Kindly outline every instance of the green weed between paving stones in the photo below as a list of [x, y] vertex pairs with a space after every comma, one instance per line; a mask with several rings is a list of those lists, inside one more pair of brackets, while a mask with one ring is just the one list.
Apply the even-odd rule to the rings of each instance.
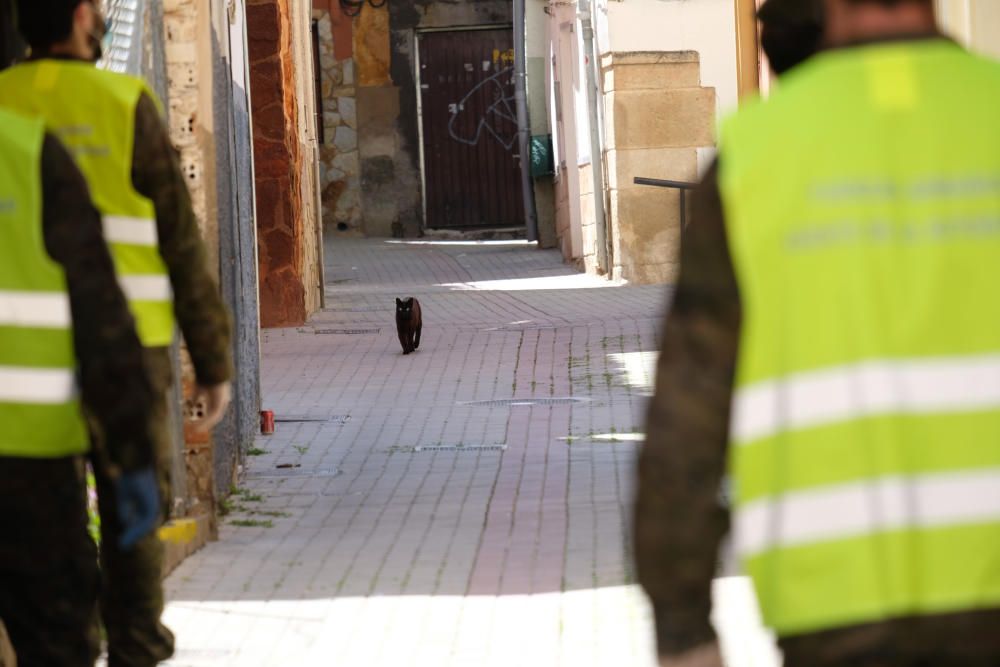
[[261, 494], [252, 492], [246, 488], [233, 487], [231, 490], [231, 494], [237, 496], [240, 501], [245, 502], [263, 502], [264, 498]]
[[220, 500], [218, 504], [218, 513], [221, 517], [225, 517], [232, 513], [236, 508], [233, 502], [229, 498], [225, 498]]
[[[231, 487], [230, 492], [231, 496], [219, 502], [219, 515], [225, 517], [231, 514], [242, 514], [251, 517], [258, 516], [278, 518], [286, 518], [292, 516], [288, 512], [277, 510], [268, 510], [251, 507], [242, 503], [259, 503], [264, 501], [264, 496], [258, 493], [254, 493], [245, 488]], [[273, 522], [269, 519], [240, 518], [229, 521], [230, 525], [245, 527], [260, 527], [269, 528], [273, 527]]]
[[247, 450], [247, 456], [262, 456], [270, 453], [270, 451], [255, 447], [251, 447], [251, 448]]
[[239, 527], [252, 527], [273, 528], [273, 521], [269, 519], [267, 520], [245, 519], [236, 519], [229, 522], [231, 525]]

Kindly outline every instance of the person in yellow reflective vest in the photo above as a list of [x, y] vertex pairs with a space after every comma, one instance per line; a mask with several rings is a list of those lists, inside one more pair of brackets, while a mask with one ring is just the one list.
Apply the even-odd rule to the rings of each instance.
[[[731, 522], [733, 551], [753, 583], [765, 623], [775, 630], [787, 667], [880, 666], [988, 667], [1000, 664], [1000, 410], [1000, 301], [989, 297], [1000, 282], [1000, 63], [972, 55], [937, 33], [932, 0], [825, 0], [825, 51], [789, 72], [769, 100], [751, 103], [722, 125], [718, 171], [709, 177], [694, 198], [694, 219], [682, 246], [681, 273], [663, 334], [656, 389], [640, 461], [635, 533], [639, 579], [653, 603], [661, 665], [721, 665], [708, 615], [717, 548]], [[729, 509], [718, 502], [727, 467]]]
[[[228, 403], [232, 367], [228, 316], [211, 271], [185, 182], [153, 94], [141, 79], [100, 70], [94, 66], [105, 24], [98, 0], [26, 0], [18, 2], [18, 25], [31, 49], [29, 60], [0, 73], [0, 106], [43, 117], [48, 128], [64, 142], [86, 177], [114, 259], [119, 280], [135, 319], [156, 396], [152, 425], [165, 516], [173, 504], [169, 481], [172, 455], [168, 421], [172, 366], [168, 350], [177, 323], [184, 337], [197, 379], [196, 400], [205, 404], [205, 416], [197, 426], [207, 429], [220, 420]], [[124, 553], [108, 540], [101, 548], [102, 579], [101, 612], [107, 630], [110, 667], [155, 665], [173, 654], [173, 636], [160, 620], [164, 602], [161, 581], [163, 548], [154, 534]], [[111, 446], [111, 434], [93, 429], [95, 470], [104, 533], [115, 530], [115, 495], [102, 454]]]
[[89, 534], [84, 477], [84, 458], [90, 447], [82, 405], [115, 440], [108, 450], [117, 497], [116, 533], [106, 536], [126, 551], [155, 528], [159, 512], [158, 490], [153, 469], [153, 446], [147, 427], [155, 397], [144, 368], [143, 352], [102, 235], [100, 216], [90, 201], [86, 184], [68, 152], [44, 128], [43, 122], [0, 110], [0, 425], [0, 598], [0, 617], [21, 666], [45, 665], [72, 667], [93, 664], [99, 650], [95, 614], [98, 586], [97, 554]]

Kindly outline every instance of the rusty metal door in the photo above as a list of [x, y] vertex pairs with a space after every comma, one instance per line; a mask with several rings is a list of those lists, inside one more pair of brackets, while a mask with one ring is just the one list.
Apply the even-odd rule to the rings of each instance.
[[525, 224], [517, 147], [517, 127], [514, 97], [514, 66], [511, 29], [506, 29], [423, 33], [419, 37], [420, 76], [427, 227], [461, 229], [521, 226]]

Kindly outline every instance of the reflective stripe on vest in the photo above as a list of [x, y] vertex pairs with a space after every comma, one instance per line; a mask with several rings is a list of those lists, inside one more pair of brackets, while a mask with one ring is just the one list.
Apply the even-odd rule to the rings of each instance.
[[0, 109], [0, 425], [0, 457], [51, 458], [84, 453], [88, 448], [88, 438], [77, 397], [71, 315], [63, 271], [48, 255], [44, 247], [40, 177], [43, 128], [42, 120], [31, 120]]
[[[143, 93], [155, 100], [155, 96], [140, 79], [100, 70], [87, 63], [58, 60], [40, 60], [21, 64], [0, 73], [0, 89], [5, 90], [0, 105], [28, 114], [43, 116], [48, 128], [58, 136], [74, 156], [88, 182], [95, 205], [102, 214], [105, 236], [111, 250], [120, 282], [134, 316], [140, 340], [147, 347], [170, 345], [174, 330], [173, 304], [167, 269], [159, 252], [154, 206], [151, 201], [136, 191], [131, 178], [136, 106]], [[87, 105], [79, 104], [81, 99], [87, 99]]]
[[819, 427], [828, 424], [878, 415], [943, 413], [1000, 409], [1000, 353], [948, 358], [931, 358], [915, 360], [874, 360], [791, 375], [783, 379], [755, 383], [737, 390], [733, 406], [732, 439], [735, 446], [774, 436], [784, 431]]
[[71, 325], [71, 314], [68, 295], [60, 294], [0, 290], [0, 327], [26, 327], [68, 329]]
[[730, 466], [734, 490], [734, 543], [755, 584], [765, 621], [786, 637], [897, 617], [1000, 607], [1000, 313], [1000, 300], [993, 298], [1000, 271], [1000, 65], [971, 55], [946, 40], [925, 40], [839, 50], [818, 56], [789, 74], [771, 100], [749, 105], [723, 126], [719, 175], [728, 235], [744, 311], [731, 424]]
[[826, 541], [858, 537], [874, 532], [892, 531], [1000, 521], [1000, 468], [901, 477], [885, 477], [791, 493], [776, 499], [764, 499], [746, 504], [736, 514], [736, 550], [741, 557], [750, 558], [777, 547], [793, 547]]
[[139, 301], [160, 302], [170, 300], [172, 296], [172, 288], [168, 277], [161, 275], [145, 276], [129, 275], [127, 276], [120, 276], [119, 281], [123, 291], [130, 301]]
[[102, 220], [104, 235], [107, 242], [126, 245], [135, 245], [155, 248], [158, 247], [158, 235], [155, 219], [130, 218], [132, 217], [105, 215]]
[[70, 369], [52, 369], [0, 366], [0, 402], [39, 404], [58, 404], [70, 402], [76, 395], [74, 370]]

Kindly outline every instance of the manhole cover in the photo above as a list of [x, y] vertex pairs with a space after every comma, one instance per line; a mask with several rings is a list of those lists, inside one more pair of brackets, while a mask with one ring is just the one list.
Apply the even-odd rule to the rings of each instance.
[[324, 309], [324, 312], [338, 312], [359, 313], [382, 312], [389, 312], [393, 309], [379, 306], [358, 306], [356, 307], [341, 307]]
[[366, 328], [364, 329], [314, 329], [313, 333], [317, 335], [352, 335], [375, 334], [379, 334], [381, 330], [380, 328]]
[[261, 479], [276, 478], [299, 477], [335, 477], [341, 475], [343, 471], [335, 468], [317, 469], [285, 468], [280, 469], [249, 472], [245, 475], [247, 479]]
[[463, 452], [504, 451], [508, 448], [506, 444], [496, 444], [494, 445], [440, 445], [418, 446], [412, 449], [413, 453], [446, 451]]
[[330, 423], [345, 424], [351, 419], [350, 415], [334, 415], [330, 416], [312, 415], [287, 415], [274, 418], [276, 423]]
[[513, 399], [501, 399], [478, 401], [473, 401], [459, 402], [458, 405], [478, 407], [501, 406], [517, 407], [524, 406], [577, 404], [589, 401], [589, 399], [576, 397], [566, 397], [562, 398], [535, 398]]

